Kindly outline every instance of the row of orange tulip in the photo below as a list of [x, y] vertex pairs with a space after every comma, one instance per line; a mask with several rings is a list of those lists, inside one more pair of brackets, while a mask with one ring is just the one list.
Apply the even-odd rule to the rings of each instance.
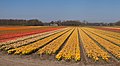
[[12, 48], [16, 48], [20, 46], [28, 44], [41, 39], [50, 35], [57, 33], [66, 29], [68, 28], [66, 28], [64, 29], [56, 30], [48, 32], [38, 34], [27, 36], [14, 40], [8, 41], [10, 42], [5, 42], [1, 43], [1, 45], [0, 49], [5, 50], [7, 50]]
[[43, 46], [54, 39], [63, 34], [69, 30], [71, 29], [67, 29], [63, 31], [50, 36], [38, 41], [31, 44], [20, 47], [14, 49], [8, 50], [8, 53], [10, 53], [14, 52], [14, 54], [24, 54], [22, 55], [27, 54], [28, 54], [38, 49], [42, 46]]
[[67, 29], [68, 28], [64, 28], [62, 29], [61, 29], [50, 31], [42, 33], [35, 34], [22, 37], [15, 39], [4, 42], [0, 42], [0, 46], [7, 45], [15, 43], [29, 39], [39, 36], [41, 36], [47, 34], [54, 33], [55, 32], [59, 32]]

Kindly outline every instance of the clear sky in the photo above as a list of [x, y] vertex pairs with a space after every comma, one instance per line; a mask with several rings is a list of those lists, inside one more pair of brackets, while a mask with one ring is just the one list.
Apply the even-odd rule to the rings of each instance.
[[120, 20], [120, 0], [0, 0], [0, 19], [38, 19], [42, 21], [46, 22], [54, 20], [79, 20], [83, 21], [81, 20], [86, 20], [90, 22], [114, 22]]

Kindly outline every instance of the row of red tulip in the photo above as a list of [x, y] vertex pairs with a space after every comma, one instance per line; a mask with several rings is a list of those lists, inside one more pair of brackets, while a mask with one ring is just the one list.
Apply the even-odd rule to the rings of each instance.
[[37, 41], [42, 39], [43, 38], [47, 37], [54, 34], [62, 31], [66, 29], [66, 28], [62, 29], [61, 29], [47, 32], [33, 35], [27, 36], [14, 40], [8, 41], [9, 42], [4, 42], [0, 44], [1, 48], [0, 49], [4, 50], [8, 50], [9, 49], [18, 47], [24, 45]]
[[0, 42], [5, 42], [6, 41], [15, 39], [21, 37], [35, 34], [46, 32], [59, 29], [61, 28], [47, 28], [49, 29], [40, 30], [42, 29], [29, 32], [27, 32], [21, 33], [23, 32], [19, 33], [11, 34], [5, 34], [4, 36], [4, 34], [0, 36]]
[[14, 54], [24, 54], [22, 55], [27, 54], [28, 54], [36, 50], [37, 49], [38, 49], [42, 46], [43, 46], [49, 42], [56, 38], [64, 33], [70, 29], [66, 29], [68, 30], [65, 30], [61, 32], [55, 34], [45, 38], [36, 42], [32, 43], [31, 44], [20, 47], [14, 49], [8, 50], [8, 53], [10, 53], [14, 52]]

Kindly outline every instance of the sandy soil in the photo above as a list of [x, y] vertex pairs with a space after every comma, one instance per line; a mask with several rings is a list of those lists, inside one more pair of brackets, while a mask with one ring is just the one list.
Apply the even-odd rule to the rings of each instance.
[[100, 64], [98, 65], [97, 63], [91, 64], [85, 64], [84, 62], [80, 61], [79, 62], [71, 61], [67, 62], [69, 61], [60, 60], [62, 61], [57, 61], [52, 54], [52, 56], [41, 56], [34, 54], [28, 55], [22, 56], [24, 55], [9, 55], [4, 52], [0, 51], [0, 66], [120, 66], [120, 63], [114, 63]]

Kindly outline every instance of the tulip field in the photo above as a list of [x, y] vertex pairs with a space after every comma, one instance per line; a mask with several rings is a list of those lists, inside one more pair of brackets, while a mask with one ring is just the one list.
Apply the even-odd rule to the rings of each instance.
[[115, 28], [114, 26], [113, 30], [111, 26], [111, 28], [104, 28], [80, 27], [72, 27], [74, 26], [68, 27], [50, 27], [44, 26], [46, 27], [39, 26], [41, 27], [36, 27], [30, 26], [32, 27], [14, 27], [16, 28], [10, 27], [0, 27], [0, 51], [6, 52], [7, 54], [14, 55], [29, 55], [34, 54], [38, 56], [46, 55], [49, 56], [54, 56], [54, 58], [52, 58], [57, 60], [55, 61], [65, 60], [65, 61], [69, 60], [69, 61], [73, 60], [77, 62], [83, 62], [81, 61], [88, 62], [108, 62], [106, 63], [119, 62], [120, 60], [120, 34], [119, 30], [120, 28]]

